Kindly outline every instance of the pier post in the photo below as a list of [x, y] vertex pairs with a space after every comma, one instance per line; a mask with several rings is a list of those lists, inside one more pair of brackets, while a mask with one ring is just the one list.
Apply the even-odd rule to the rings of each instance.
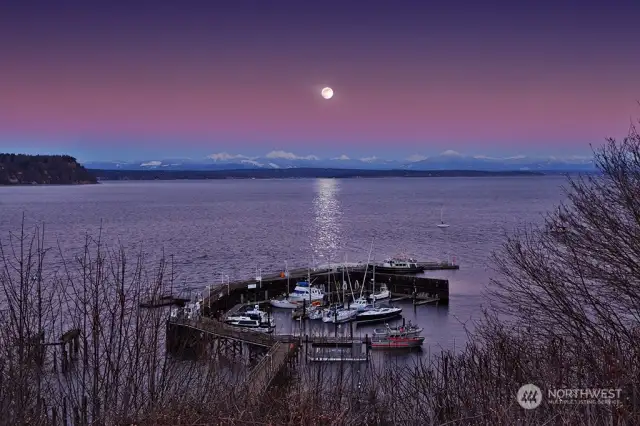
[[370, 359], [370, 343], [371, 343], [369, 338], [368, 333], [365, 335], [366, 357], [367, 361], [371, 360]]

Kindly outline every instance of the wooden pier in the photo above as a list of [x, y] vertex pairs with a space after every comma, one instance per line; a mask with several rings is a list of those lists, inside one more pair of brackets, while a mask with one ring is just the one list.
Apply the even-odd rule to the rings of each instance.
[[263, 333], [242, 330], [213, 319], [205, 318], [194, 319], [172, 318], [167, 323], [167, 351], [174, 355], [188, 353], [188, 356], [201, 355], [206, 352], [207, 344], [211, 344], [213, 340], [220, 340], [218, 347], [228, 350], [235, 354], [242, 354], [242, 344], [255, 348], [249, 352], [261, 358], [252, 368], [246, 378], [245, 384], [247, 391], [252, 397], [259, 398], [269, 387], [276, 378], [287, 371], [287, 367], [298, 360], [299, 348], [304, 347], [305, 360], [313, 362], [369, 362], [370, 337], [356, 338], [319, 336], [272, 335]]

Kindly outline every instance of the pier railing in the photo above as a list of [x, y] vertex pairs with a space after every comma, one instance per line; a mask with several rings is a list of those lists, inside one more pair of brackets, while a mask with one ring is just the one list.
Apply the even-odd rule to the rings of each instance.
[[273, 379], [282, 368], [290, 353], [291, 349], [290, 345], [285, 344], [280, 342], [276, 342], [269, 351], [251, 371], [247, 377], [246, 384], [249, 388], [249, 392], [255, 397], [259, 397], [269, 386]]
[[272, 337], [263, 333], [231, 327], [216, 320], [204, 317], [197, 320], [185, 318], [172, 318], [170, 322], [191, 328], [196, 330], [230, 339], [241, 341], [260, 346], [270, 347], [277, 341]]

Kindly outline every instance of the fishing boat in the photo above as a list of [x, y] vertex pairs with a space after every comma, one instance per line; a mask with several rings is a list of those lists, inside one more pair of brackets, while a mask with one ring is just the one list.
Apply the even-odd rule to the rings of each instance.
[[374, 337], [395, 337], [404, 336], [411, 337], [418, 336], [423, 330], [423, 328], [412, 324], [410, 320], [407, 325], [404, 325], [395, 327], [391, 327], [386, 323], [384, 328], [378, 328], [374, 329], [373, 334]]
[[250, 309], [236, 313], [228, 317], [224, 321], [225, 323], [232, 326], [244, 329], [249, 329], [253, 331], [265, 332], [268, 333], [272, 332], [275, 326], [275, 320], [269, 316], [267, 312], [260, 310], [258, 305], [254, 305], [253, 309]]
[[371, 343], [371, 349], [391, 349], [410, 348], [414, 348], [422, 346], [426, 337], [420, 336], [389, 336], [387, 337], [382, 337], [372, 338]]
[[377, 272], [392, 274], [409, 274], [424, 272], [424, 267], [419, 264], [416, 259], [404, 256], [394, 256], [396, 257], [388, 258], [381, 263], [374, 266]]

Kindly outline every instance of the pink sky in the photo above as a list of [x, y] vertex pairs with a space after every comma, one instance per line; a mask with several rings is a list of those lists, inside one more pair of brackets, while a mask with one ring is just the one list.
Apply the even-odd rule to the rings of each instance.
[[[0, 147], [33, 146], [52, 149], [105, 148], [105, 143], [117, 151], [134, 145], [141, 150], [177, 153], [183, 148], [206, 155], [218, 151], [261, 153], [281, 149], [331, 155], [353, 152], [384, 154], [395, 150], [405, 156], [448, 149], [472, 153], [588, 153], [590, 143], [600, 144], [606, 136], [623, 136], [632, 118], [640, 116], [636, 100], [640, 98], [640, 58], [629, 49], [640, 44], [622, 33], [619, 40], [557, 33], [546, 36], [495, 34], [474, 38], [472, 34], [450, 37], [441, 44], [429, 38], [404, 39], [408, 33], [398, 33], [390, 38], [351, 36], [323, 38], [306, 34], [307, 44], [275, 36], [268, 44], [260, 34], [221, 47], [198, 32], [190, 33], [161, 37], [156, 44], [130, 33], [116, 40], [78, 41], [74, 44], [60, 35], [50, 40], [23, 36], [22, 44], [3, 41], [11, 49], [3, 62], [0, 89]], [[327, 102], [318, 95], [324, 85], [332, 86], [336, 96]], [[238, 34], [226, 29], [228, 38]]]

